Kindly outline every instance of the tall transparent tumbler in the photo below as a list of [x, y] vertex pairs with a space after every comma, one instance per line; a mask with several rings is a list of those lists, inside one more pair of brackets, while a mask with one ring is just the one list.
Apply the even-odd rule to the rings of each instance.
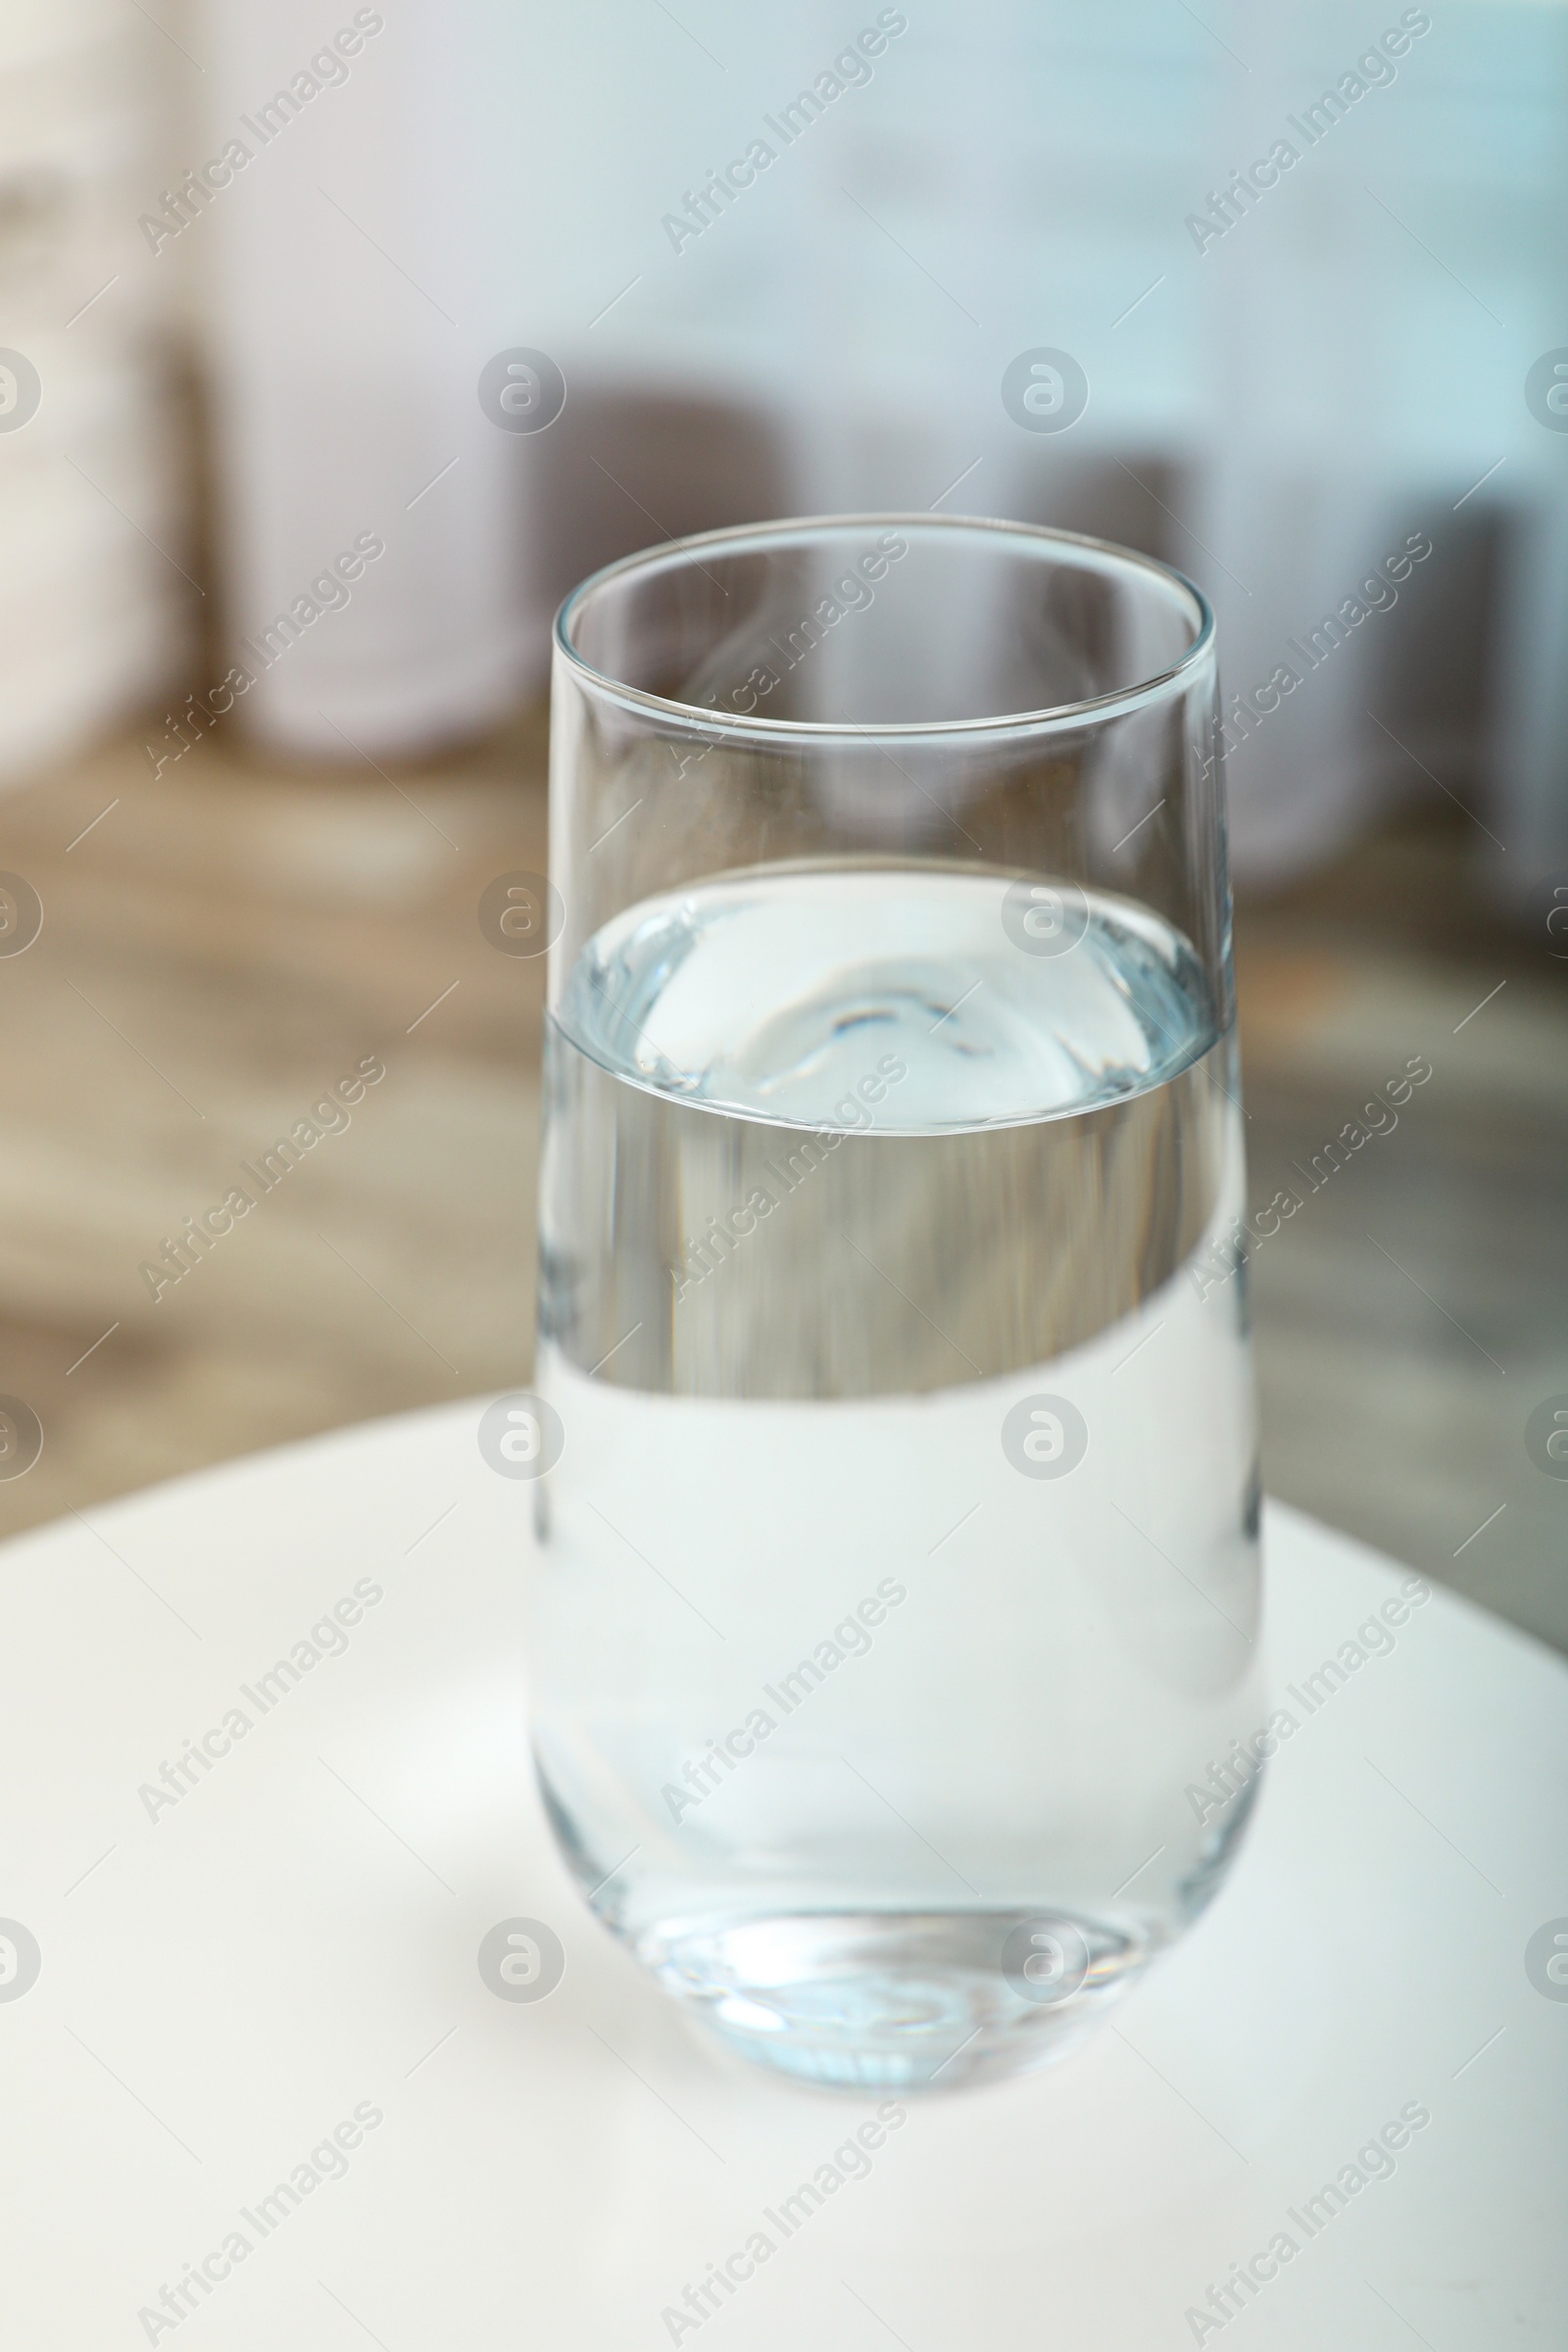
[[779, 523], [667, 545], [601, 571], [567, 600], [556, 628], [537, 1504], [531, 1664], [537, 1766], [560, 1842], [598, 1913], [667, 1988], [755, 2057], [815, 2082], [915, 2089], [1017, 2072], [1066, 2047], [1214, 1895], [1257, 1787], [1257, 1485], [1245, 1279], [1233, 1243], [1244, 1195], [1213, 623], [1200, 593], [1154, 562], [1087, 538], [976, 520], [875, 515]]

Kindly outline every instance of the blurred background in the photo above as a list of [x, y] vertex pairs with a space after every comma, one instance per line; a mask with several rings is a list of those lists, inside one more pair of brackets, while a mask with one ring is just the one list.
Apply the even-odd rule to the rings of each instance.
[[[588, 569], [658, 538], [773, 514], [878, 507], [1021, 516], [1131, 542], [1187, 570], [1216, 604], [1238, 745], [1229, 762], [1252, 1200], [1261, 1206], [1417, 1056], [1433, 1073], [1383, 1132], [1364, 1137], [1252, 1262], [1269, 1488], [1568, 1648], [1568, 1485], [1539, 1433], [1568, 1375], [1568, 6], [1561, 0], [1108, 2], [1091, 14], [1054, 0], [797, 0], [763, 13], [703, 0], [580, 0], [572, 10], [287, 0], [13, 0], [0, 26], [0, 997], [7, 1083], [0, 1167], [0, 1388], [40, 1416], [42, 1458], [0, 1488], [0, 1534], [231, 1454], [424, 1401], [519, 1384], [531, 1363], [541, 966], [494, 951], [475, 914], [494, 876], [546, 863], [547, 629], [555, 603]], [[281, 1137], [311, 1126], [298, 1167], [173, 1282], [166, 1250]], [[369, 1059], [383, 1068], [343, 1122], [311, 1106]], [[1285, 662], [1302, 682], [1272, 710], [1255, 694]]]

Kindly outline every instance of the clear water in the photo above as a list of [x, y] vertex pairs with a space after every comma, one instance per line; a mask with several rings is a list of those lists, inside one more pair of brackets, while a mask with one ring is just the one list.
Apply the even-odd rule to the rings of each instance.
[[1007, 921], [1006, 878], [931, 867], [782, 869], [720, 878], [628, 910], [592, 940], [568, 976], [548, 1035], [539, 1385], [563, 1417], [564, 1451], [535, 1492], [542, 1549], [531, 1644], [536, 1758], [558, 1833], [598, 1911], [670, 1987], [754, 2054], [819, 2082], [939, 2086], [1030, 2064], [1066, 2044], [1215, 1890], [1249, 1792], [1218, 1815], [1188, 1792], [1258, 1728], [1256, 1485], [1243, 1278], [1205, 1286], [1186, 1270], [1241, 1209], [1243, 1167], [1232, 1051], [1187, 943], [1143, 907], [1098, 898], [1070, 954], [1034, 953]]

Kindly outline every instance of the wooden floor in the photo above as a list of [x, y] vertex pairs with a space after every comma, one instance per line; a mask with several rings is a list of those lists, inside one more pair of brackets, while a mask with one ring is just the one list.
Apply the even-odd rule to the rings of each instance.
[[[390, 778], [270, 769], [219, 733], [154, 778], [138, 735], [0, 803], [0, 862], [42, 896], [45, 926], [27, 953], [0, 959], [8, 1134], [0, 1164], [0, 1391], [27, 1401], [45, 1428], [44, 1454], [26, 1477], [0, 1484], [0, 1536], [184, 1470], [347, 1422], [524, 1380], [531, 1360], [534, 1182], [542, 965], [496, 953], [475, 921], [479, 893], [497, 873], [545, 865], [544, 725], [537, 712], [470, 757]], [[1568, 966], [1487, 912], [1466, 837], [1444, 822], [1394, 829], [1286, 902], [1243, 911], [1238, 936], [1253, 1201], [1292, 1182], [1304, 1205], [1252, 1265], [1269, 1487], [1568, 1648], [1568, 1489], [1526, 1457], [1523, 1428], [1537, 1403], [1567, 1387]], [[1294, 1176], [1412, 1055], [1434, 1072], [1387, 1132], [1314, 1192]], [[368, 1056], [386, 1072], [269, 1191], [242, 1173]], [[238, 1185], [257, 1204], [155, 1300], [143, 1264]]]

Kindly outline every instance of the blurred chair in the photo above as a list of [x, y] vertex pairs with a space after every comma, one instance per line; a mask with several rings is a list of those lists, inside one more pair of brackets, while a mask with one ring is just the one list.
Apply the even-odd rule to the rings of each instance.
[[[1209, 186], [1262, 153], [1293, 117], [1301, 156], [1288, 179], [1200, 256], [1214, 370], [1193, 521], [1214, 563], [1205, 580], [1220, 616], [1227, 688], [1247, 691], [1291, 660], [1302, 682], [1230, 761], [1239, 864], [1253, 875], [1282, 877], [1321, 859], [1396, 801], [1458, 797], [1502, 888], [1516, 891], [1568, 860], [1568, 705], [1560, 650], [1568, 635], [1568, 438], [1544, 430], [1524, 403], [1524, 373], [1540, 351], [1568, 339], [1568, 315], [1559, 311], [1568, 173], [1568, 22], [1560, 10], [1464, 0], [1434, 13], [1388, 86], [1371, 88], [1310, 148], [1300, 134], [1302, 110], [1368, 47], [1368, 24], [1317, 0], [1283, 0], [1263, 14], [1233, 5], [1213, 21], [1251, 68], [1213, 90]], [[1289, 652], [1413, 533], [1430, 538], [1433, 556], [1315, 671]]]

